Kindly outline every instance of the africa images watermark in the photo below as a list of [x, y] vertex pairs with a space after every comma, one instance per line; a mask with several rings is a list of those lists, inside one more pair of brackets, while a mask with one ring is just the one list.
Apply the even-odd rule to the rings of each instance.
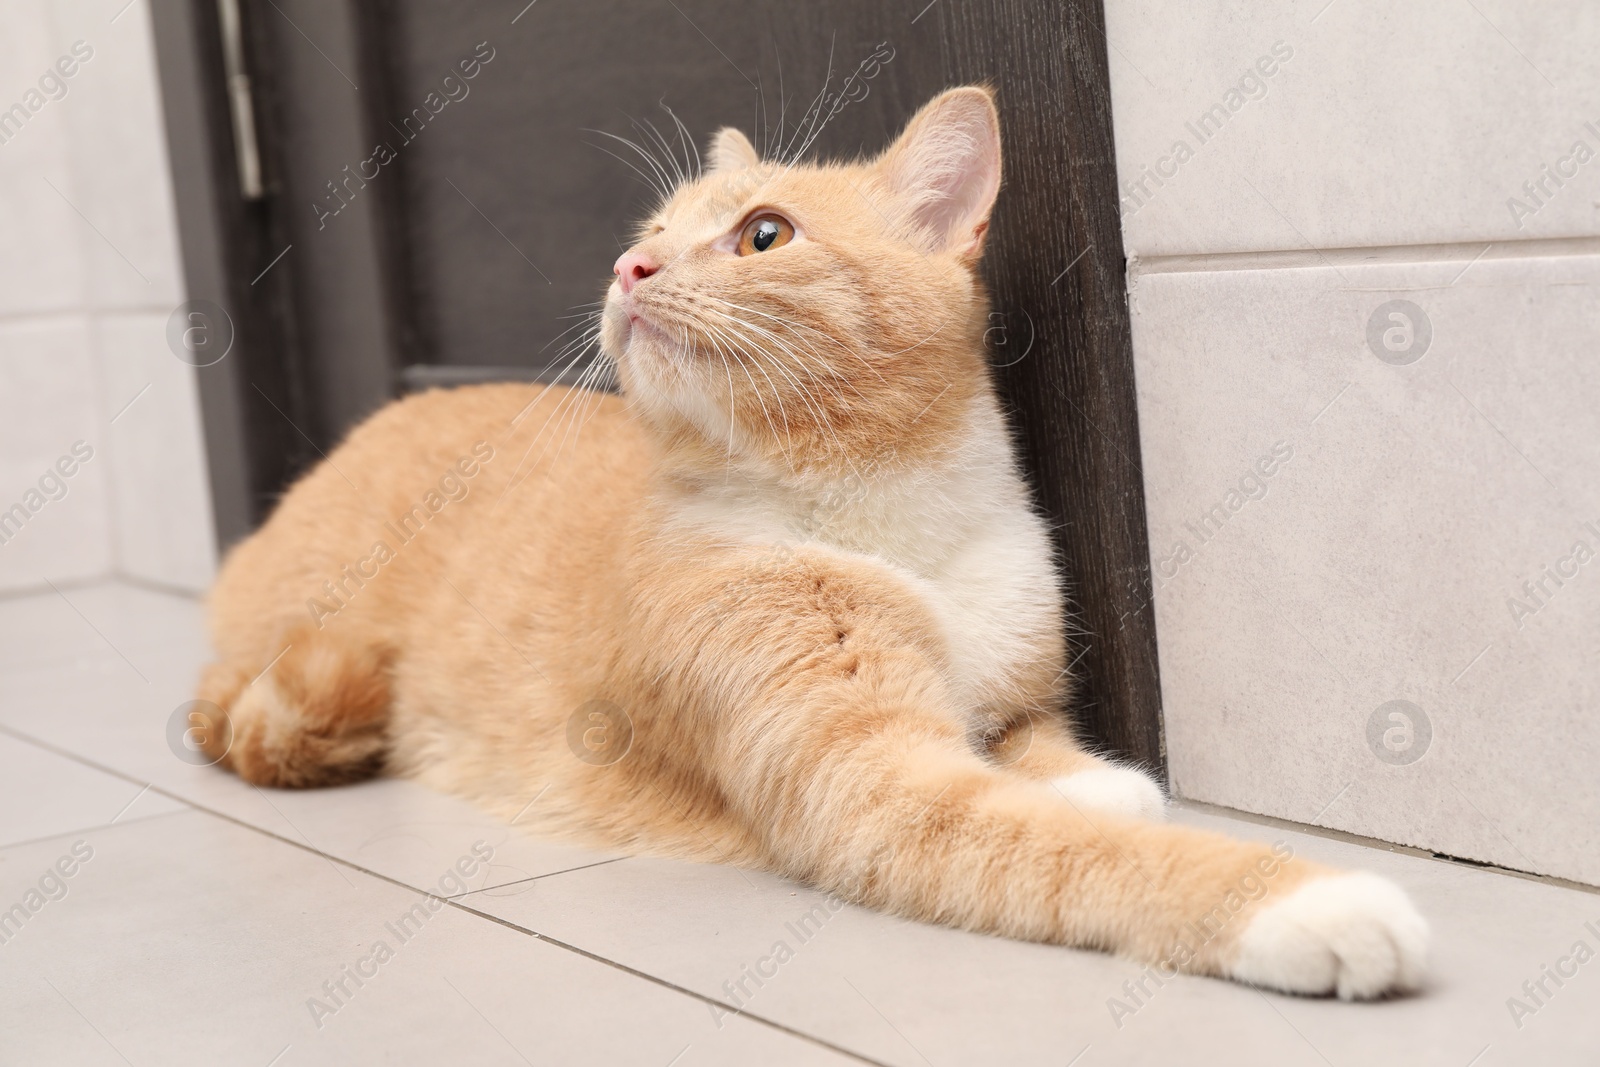
[[1375, 709], [1369, 716], [1365, 726], [1365, 735], [1369, 749], [1380, 761], [1393, 766], [1407, 766], [1423, 758], [1431, 746], [1433, 731], [1430, 718], [1419, 705], [1405, 699], [1394, 699], [1386, 702]]
[[[1518, 229], [1523, 229], [1525, 219], [1535, 216], [1555, 199], [1568, 182], [1577, 177], [1582, 167], [1595, 158], [1596, 151], [1585, 137], [1577, 137], [1564, 155], [1558, 156], [1554, 165], [1541, 161], [1541, 169], [1522, 184], [1520, 191], [1522, 196], [1507, 196], [1506, 205], [1512, 220]], [[1600, 144], [1600, 126], [1593, 121], [1586, 121], [1583, 126], [1584, 133]]]
[[1268, 93], [1268, 83], [1295, 54], [1293, 47], [1280, 40], [1271, 45], [1268, 53], [1259, 57], [1251, 67], [1246, 67], [1237, 82], [1226, 90], [1220, 101], [1203, 110], [1195, 119], [1184, 123], [1184, 130], [1195, 139], [1194, 146], [1184, 137], [1175, 138], [1171, 146], [1151, 164], [1141, 166], [1138, 173], [1122, 181], [1121, 207], [1124, 219], [1131, 217], [1153, 200], [1158, 190], [1177, 177], [1181, 167], [1194, 157], [1198, 148], [1206, 144], [1221, 132], [1225, 125], [1250, 102], [1264, 99]]
[[[1518, 630], [1523, 628], [1526, 619], [1541, 612], [1567, 584], [1580, 576], [1585, 565], [1596, 557], [1596, 551], [1586, 539], [1578, 538], [1568, 553], [1543, 566], [1538, 575], [1522, 582], [1520, 590], [1506, 598], [1506, 607]], [[1595, 544], [1600, 546], [1600, 528], [1593, 521], [1586, 521], [1580, 526], [1584, 532], [1595, 539]]]
[[1193, 540], [1193, 545], [1181, 536], [1156, 564], [1156, 574], [1164, 582], [1174, 579], [1183, 567], [1195, 559], [1199, 549], [1219, 535], [1229, 520], [1251, 502], [1264, 499], [1269, 493], [1269, 482], [1294, 456], [1294, 449], [1288, 442], [1280, 440], [1254, 462], [1220, 500], [1193, 520], [1184, 522], [1183, 528]]
[[[390, 125], [399, 135], [399, 149], [408, 146], [449, 104], [464, 102], [472, 89], [468, 83], [482, 72], [482, 68], [495, 58], [495, 51], [486, 40], [476, 46], [472, 55], [459, 61], [453, 71], [442, 78], [440, 89], [431, 91], [397, 125], [391, 121]], [[328, 192], [321, 202], [312, 203], [321, 231], [326, 227], [328, 219], [341, 213], [370, 182], [382, 174], [382, 169], [399, 157], [398, 149], [387, 140], [375, 146], [370, 156], [351, 167], [348, 163], [342, 170], [343, 178], [326, 181]]]
[[93, 847], [81, 839], [73, 843], [69, 852], [62, 855], [38, 878], [37, 887], [30, 887], [19, 902], [0, 914], [0, 945], [8, 944], [20, 933], [24, 926], [49, 903], [64, 899], [69, 894], [69, 882], [94, 855]]
[[717, 1028], [721, 1029], [725, 1020], [743, 1012], [766, 983], [777, 977], [780, 969], [796, 955], [797, 946], [802, 946], [814, 938], [831, 918], [844, 908], [846, 901], [836, 895], [830, 895], [812, 906], [794, 920], [784, 923], [784, 929], [794, 942], [781, 938], [775, 941], [767, 953], [741, 966], [738, 975], [723, 982], [721, 986], [731, 1010], [709, 1002], [708, 1009]]
[[82, 440], [73, 443], [68, 454], [61, 455], [37, 480], [36, 485], [26, 490], [18, 502], [0, 512], [0, 546], [7, 545], [20, 534], [24, 526], [48, 504], [64, 499], [70, 491], [69, 479], [78, 473], [81, 467], [94, 457], [94, 448]]
[[595, 767], [607, 767], [620, 761], [632, 748], [634, 733], [632, 719], [622, 707], [604, 699], [592, 699], [579, 706], [568, 718], [566, 733], [569, 748], [580, 761]]
[[37, 87], [29, 87], [18, 102], [0, 112], [0, 145], [7, 145], [18, 136], [29, 121], [49, 103], [65, 99], [70, 90], [69, 80], [79, 72], [80, 66], [93, 58], [95, 49], [84, 40], [77, 40], [70, 47], [69, 54], [62, 55], [37, 78]]
[[324, 598], [314, 596], [307, 599], [306, 607], [312, 621], [321, 629], [328, 619], [344, 609], [367, 584], [378, 577], [383, 567], [397, 558], [399, 549], [419, 536], [427, 524], [451, 503], [466, 499], [470, 492], [470, 482], [495, 455], [494, 447], [481, 439], [472, 446], [472, 458], [462, 457], [438, 479], [437, 488], [430, 488], [418, 502], [396, 520], [384, 523], [384, 528], [396, 544], [381, 538], [374, 542], [367, 555], [342, 567], [336, 579], [324, 580], [322, 587]]
[[[1549, 964], [1542, 965], [1537, 977], [1522, 982], [1521, 996], [1507, 997], [1506, 1007], [1517, 1030], [1523, 1029], [1525, 1018], [1535, 1015], [1546, 1006], [1564, 986], [1578, 975], [1580, 968], [1596, 956], [1596, 950], [1587, 938], [1579, 938], [1567, 952]], [[1595, 944], [1600, 944], [1600, 924], [1594, 921], [1584, 922], [1584, 932], [1595, 939]]]
[[379, 937], [369, 945], [367, 952], [349, 964], [342, 964], [332, 977], [322, 983], [321, 994], [306, 998], [305, 1005], [316, 1028], [322, 1029], [327, 1019], [337, 1014], [351, 1002], [357, 993], [380, 974], [383, 966], [395, 958], [399, 949], [414, 940], [429, 921], [445, 907], [447, 897], [468, 892], [471, 886], [465, 881], [493, 860], [494, 847], [481, 840], [474, 842], [469, 853], [463, 855], [436, 880], [437, 893], [425, 892], [422, 899], [393, 919], [383, 922], [383, 929], [390, 937]]

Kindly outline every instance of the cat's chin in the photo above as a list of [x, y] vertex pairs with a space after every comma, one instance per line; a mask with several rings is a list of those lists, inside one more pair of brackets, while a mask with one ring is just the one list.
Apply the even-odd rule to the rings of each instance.
[[617, 314], [619, 338], [615, 349], [636, 357], [641, 347], [655, 349], [657, 355], [671, 340], [663, 329], [647, 317], [635, 310], [631, 310]]

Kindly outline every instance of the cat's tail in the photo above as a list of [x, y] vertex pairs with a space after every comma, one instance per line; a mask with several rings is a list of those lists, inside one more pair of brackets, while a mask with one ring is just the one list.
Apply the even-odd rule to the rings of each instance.
[[386, 651], [307, 626], [290, 634], [276, 659], [255, 665], [221, 661], [206, 667], [197, 696], [220, 709], [221, 722], [204, 731], [199, 743], [207, 755], [254, 784], [293, 788], [333, 785], [367, 778], [381, 771], [388, 746], [387, 729], [391, 707], [390, 656]]

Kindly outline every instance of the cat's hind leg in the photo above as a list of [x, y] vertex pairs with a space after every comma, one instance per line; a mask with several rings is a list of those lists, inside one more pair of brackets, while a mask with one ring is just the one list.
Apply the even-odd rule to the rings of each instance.
[[292, 632], [281, 654], [271, 663], [245, 664], [224, 661], [211, 664], [202, 675], [198, 696], [222, 709], [223, 721], [205, 732], [201, 743], [207, 754], [254, 784], [293, 788], [333, 785], [369, 777], [381, 771], [388, 745], [387, 730], [391, 704], [389, 656], [384, 650], [308, 626]]

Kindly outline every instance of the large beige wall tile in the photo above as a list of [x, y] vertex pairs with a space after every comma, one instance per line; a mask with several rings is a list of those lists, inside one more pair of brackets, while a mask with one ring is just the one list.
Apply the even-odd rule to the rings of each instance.
[[65, 55], [77, 42], [94, 53], [70, 82], [70, 94], [58, 104], [71, 130], [71, 151], [78, 208], [93, 222], [99, 233], [87, 233], [85, 246], [90, 298], [96, 309], [172, 308], [184, 299], [175, 215], [148, 4], [118, 0], [98, 0], [94, 2], [50, 7], [53, 51]]
[[87, 297], [83, 236], [85, 224], [70, 204], [78, 197], [73, 187], [67, 109], [73, 99], [49, 100], [38, 86], [60, 55], [53, 44], [46, 7], [41, 4], [7, 5], [0, 37], [0, 185], [0, 217], [3, 221], [3, 237], [0, 241], [0, 317], [81, 309]]
[[[1111, 0], [1106, 8], [1119, 176], [1124, 186], [1124, 235], [1129, 255], [1398, 245], [1600, 234], [1600, 64], [1593, 58], [1600, 35], [1600, 5], [1574, 0], [1527, 4], [1511, 0], [1410, 0], [1302, 0], [1296, 3], [1226, 2], [1187, 5], [1137, 0]], [[1542, 178], [1545, 163], [1574, 174], [1533, 200], [1521, 187]], [[1204, 141], [1191, 127], [1211, 106], [1237, 106]], [[1230, 100], [1228, 95], [1262, 59], [1273, 72]], [[1173, 175], [1132, 196], [1127, 191], [1157, 164]], [[1593, 157], [1563, 163], [1579, 139]], [[1513, 213], [1507, 201], [1515, 195], [1533, 211]], [[1182, 140], [1193, 155], [1179, 164], [1174, 146]]]
[[[0, 520], [17, 505], [28, 513], [18, 530], [15, 518], [0, 528], [7, 540], [0, 544], [0, 590], [43, 587], [46, 580], [58, 583], [103, 575], [111, 569], [111, 547], [108, 497], [107, 426], [96, 397], [89, 348], [89, 325], [81, 315], [0, 321]], [[77, 441], [94, 454], [86, 463], [71, 458]], [[72, 476], [63, 478], [51, 473], [65, 457]]]
[[215, 570], [216, 550], [194, 369], [174, 356], [167, 344], [168, 315], [157, 312], [102, 315], [96, 321], [95, 345], [109, 420], [111, 490], [115, 506], [115, 554], [119, 573], [191, 591], [204, 591]]
[[[1592, 769], [1600, 744], [1600, 675], [1593, 668], [1600, 645], [1600, 380], [1593, 325], [1600, 314], [1600, 256], [1511, 257], [1494, 250], [1477, 261], [1372, 264], [1353, 252], [1318, 266], [1149, 273], [1136, 277], [1131, 297], [1167, 738], [1175, 790], [1183, 796], [1600, 884], [1600, 783]], [[1369, 745], [1369, 722], [1384, 704], [1407, 700], [1431, 726], [1431, 741], [1394, 754], [1381, 741], [1404, 745], [1404, 721], [1387, 719]], [[1392, 299], [1412, 302], [1413, 345], [1425, 320], [1432, 336], [1422, 357], [1408, 364], [1382, 340], [1405, 349], [1405, 322], [1380, 315], [1369, 346], [1369, 320]], [[1545, 591], [1530, 597], [1522, 582], [1544, 580]], [[1558, 587], [1544, 567], [1568, 572]]]

